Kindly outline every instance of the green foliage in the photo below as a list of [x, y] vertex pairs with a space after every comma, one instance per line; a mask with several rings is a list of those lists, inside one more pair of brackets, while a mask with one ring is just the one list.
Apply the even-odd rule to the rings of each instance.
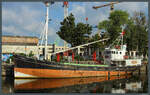
[[14, 56], [10, 56], [6, 61], [6, 63], [10, 63], [10, 58], [13, 62], [14, 60]]
[[60, 32], [59, 30], [57, 33], [61, 39], [65, 40], [66, 42], [71, 44], [71, 46], [75, 46], [86, 43], [88, 41], [87, 38], [88, 40], [90, 33], [91, 35], [92, 28], [93, 27], [88, 24], [85, 24], [80, 22], [80, 23], [75, 24], [75, 19], [73, 15], [74, 14], [70, 14], [70, 16], [69, 16], [61, 22]]
[[98, 28], [101, 29], [105, 30], [107, 35], [110, 39], [110, 41], [109, 39], [106, 45], [108, 45], [112, 43], [120, 34], [122, 31], [122, 26], [124, 26], [128, 21], [128, 13], [124, 11], [118, 10], [114, 11], [110, 14], [110, 15], [108, 20], [105, 20], [99, 23]]
[[105, 20], [99, 23], [98, 28], [101, 29], [105, 30], [105, 36], [109, 37], [111, 39], [105, 44], [108, 45], [112, 44], [112, 42], [116, 40], [116, 39], [120, 34], [122, 31], [122, 26], [125, 26], [124, 44], [125, 42], [127, 45], [127, 50], [130, 51], [134, 50], [135, 51], [139, 51], [139, 53], [144, 55], [148, 54], [148, 26], [146, 18], [144, 14], [145, 13], [139, 12], [134, 12], [134, 15], [131, 17], [129, 17], [128, 13], [124, 11], [118, 10], [111, 13], [108, 20]]
[[146, 21], [146, 17], [145, 17], [144, 13], [140, 12], [134, 12], [134, 13], [133, 17], [130, 18], [128, 22], [127, 27], [126, 26], [125, 30], [127, 33], [128, 34], [125, 40], [126, 40], [128, 46], [127, 50], [128, 48], [128, 52], [130, 50], [134, 50], [139, 51], [139, 53], [144, 55], [144, 57], [147, 53], [148, 55], [148, 26]]
[[33, 57], [34, 55], [32, 51], [30, 51], [29, 56], [29, 57]]
[[21, 53], [18, 55], [27, 56], [25, 55], [27, 54]]
[[7, 58], [6, 63], [9, 63], [10, 61], [10, 59], [8, 59]]
[[[91, 45], [89, 46], [92, 47], [96, 49], [99, 48], [101, 49], [104, 48], [104, 43], [103, 42], [99, 42]], [[96, 41], [101, 39], [103, 38], [100, 38], [99, 34], [95, 34], [95, 36], [94, 34], [90, 40], [90, 42]]]
[[121, 10], [117, 10], [111, 13], [109, 18], [111, 23], [112, 23], [112, 25], [116, 26], [120, 26], [126, 24], [128, 21], [128, 16], [129, 16], [127, 12]]

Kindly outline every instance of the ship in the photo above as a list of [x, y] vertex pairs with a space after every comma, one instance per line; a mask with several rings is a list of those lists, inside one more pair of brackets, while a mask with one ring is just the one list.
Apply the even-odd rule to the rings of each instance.
[[[109, 39], [109, 38], [96, 41], [80, 45], [75, 47], [67, 48], [67, 49], [55, 52], [50, 55], [50, 59], [46, 61], [47, 57], [47, 41], [48, 21], [49, 21], [48, 14], [48, 10], [49, 2], [46, 2], [47, 11], [46, 15], [45, 32], [45, 50], [44, 56], [45, 60], [40, 60], [39, 58], [33, 58], [26, 56], [19, 55], [17, 54], [13, 54], [14, 58], [14, 64], [15, 62], [14, 69], [14, 77], [17, 78], [70, 78], [85, 77], [104, 76], [118, 76], [131, 74], [136, 70], [138, 70], [141, 66], [141, 59], [133, 58], [135, 59], [126, 58], [126, 45], [123, 44], [123, 42], [120, 46], [120, 48], [112, 48], [114, 47], [105, 48], [103, 55], [104, 55], [104, 63], [102, 64], [97, 64], [97, 61], [86, 61], [82, 62], [78, 61], [66, 62], [55, 61], [51, 61], [51, 55], [57, 55], [59, 61], [59, 53], [63, 53], [67, 51], [71, 51], [72, 50], [77, 49], [80, 47], [82, 47], [105, 41]], [[118, 37], [123, 38], [123, 34]], [[74, 55], [72, 52], [72, 57], [74, 57]], [[95, 55], [92, 56], [95, 58]]]

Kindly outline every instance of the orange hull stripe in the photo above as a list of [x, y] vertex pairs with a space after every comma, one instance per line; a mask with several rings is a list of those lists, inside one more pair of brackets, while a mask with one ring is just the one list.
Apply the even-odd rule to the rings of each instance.
[[[48, 78], [46, 77], [53, 78], [58, 78], [73, 77], [81, 77], [96, 76], [108, 76], [108, 71], [90, 71], [74, 70], [60, 70], [44, 69], [38, 69], [22, 68], [14, 68], [14, 71], [20, 72], [26, 74], [38, 77]], [[115, 75], [119, 75], [117, 74], [121, 75], [125, 75], [125, 72], [124, 71], [120, 72], [121, 71], [117, 72], [119, 71], [110, 71], [110, 75], [112, 76]], [[18, 75], [17, 77], [19, 77]]]
[[44, 79], [44, 77], [57, 78], [61, 78], [65, 77], [63, 78], [68, 77], [81, 77], [96, 76], [106, 76], [108, 75], [108, 71], [89, 71], [75, 70], [59, 70], [45, 69], [37, 69], [23, 68], [14, 68], [14, 71], [20, 72], [26, 74], [39, 77], [43, 77]]

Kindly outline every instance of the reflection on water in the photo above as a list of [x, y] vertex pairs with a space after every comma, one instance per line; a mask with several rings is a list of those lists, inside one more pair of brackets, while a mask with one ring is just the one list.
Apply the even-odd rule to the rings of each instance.
[[147, 76], [123, 76], [119, 77], [117, 76], [113, 76], [109, 78], [107, 77], [98, 77], [82, 78], [78, 78], [60, 79], [17, 79], [3, 78], [2, 83], [2, 89], [4, 93], [24, 93], [28, 92], [29, 93], [33, 92], [48, 93], [147, 93], [148, 91], [148, 81]]

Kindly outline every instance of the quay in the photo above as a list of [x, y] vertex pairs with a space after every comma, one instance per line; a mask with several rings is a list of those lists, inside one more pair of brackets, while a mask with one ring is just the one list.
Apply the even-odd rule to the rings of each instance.
[[146, 63], [142, 65], [140, 69], [133, 72], [133, 75], [137, 74], [138, 75], [146, 74], [147, 76], [148, 72], [148, 63]]
[[14, 63], [12, 62], [10, 63], [2, 63], [2, 74], [1, 72], [2, 76], [9, 77], [14, 77]]

